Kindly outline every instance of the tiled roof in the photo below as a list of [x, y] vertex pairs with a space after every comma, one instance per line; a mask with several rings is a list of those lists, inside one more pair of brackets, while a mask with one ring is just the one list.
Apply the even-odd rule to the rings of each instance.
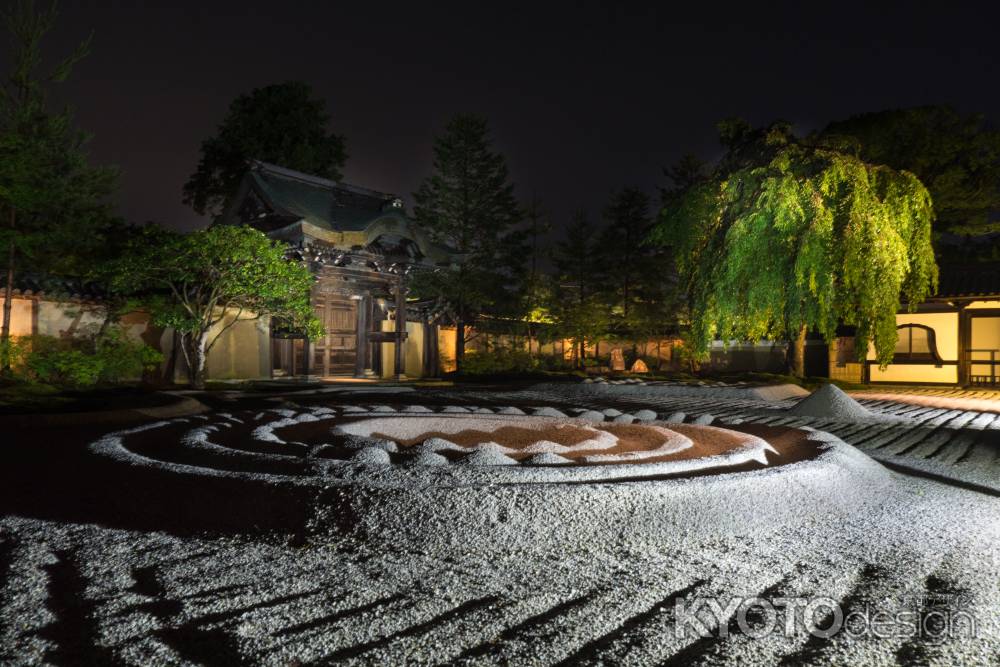
[[[14, 288], [14, 295], [21, 297], [28, 297], [33, 296], [51, 299], [98, 300], [103, 296], [99, 289], [94, 285], [75, 280], [29, 273], [15, 273]], [[0, 296], [1, 298], [6, 287], [6, 273], [0, 276]]]
[[940, 265], [939, 289], [934, 296], [944, 298], [977, 297], [1000, 297], [1000, 263], [992, 262], [971, 262], [961, 265]]
[[255, 162], [250, 172], [254, 185], [268, 202], [281, 213], [298, 218], [322, 228], [337, 231], [363, 231], [371, 222], [392, 210], [397, 197], [393, 195], [332, 181], [261, 162]]

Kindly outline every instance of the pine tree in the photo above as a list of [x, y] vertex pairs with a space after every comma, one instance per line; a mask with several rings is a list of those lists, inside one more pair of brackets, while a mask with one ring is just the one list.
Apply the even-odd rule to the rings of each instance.
[[3, 213], [0, 240], [5, 265], [4, 302], [0, 340], [0, 372], [10, 374], [9, 346], [13, 289], [18, 270], [27, 260], [34, 270], [65, 271], [87, 250], [100, 236], [99, 231], [111, 218], [108, 199], [116, 180], [116, 171], [105, 168], [91, 168], [84, 147], [88, 137], [74, 126], [71, 112], [67, 109], [56, 112], [50, 110], [47, 100], [48, 85], [65, 81], [76, 63], [88, 53], [90, 40], [84, 41], [75, 52], [47, 72], [40, 72], [42, 60], [41, 43], [54, 26], [57, 16], [54, 7], [40, 12], [31, 1], [21, 1], [3, 15], [12, 40], [11, 70], [6, 82], [0, 89], [0, 209]]
[[521, 291], [523, 301], [521, 316], [525, 323], [528, 337], [529, 355], [533, 352], [533, 342], [536, 336], [535, 325], [546, 298], [545, 276], [542, 271], [543, 249], [546, 239], [552, 228], [548, 213], [539, 198], [533, 195], [524, 209], [526, 226], [524, 230], [527, 253], [527, 267]]
[[630, 332], [636, 307], [641, 295], [641, 286], [649, 271], [649, 251], [645, 244], [652, 222], [649, 211], [649, 197], [637, 188], [625, 188], [613, 194], [603, 214], [607, 225], [600, 237], [600, 249], [608, 258], [606, 273], [605, 294], [619, 331], [625, 334]]
[[460, 260], [446, 271], [420, 276], [415, 283], [415, 289], [432, 292], [448, 300], [457, 318], [456, 365], [461, 370], [466, 341], [466, 327], [474, 324], [483, 313], [508, 316], [515, 311], [519, 297], [517, 289], [524, 265], [524, 237], [516, 227], [523, 217], [516, 200], [503, 156], [492, 149], [487, 119], [476, 115], [457, 115], [448, 124], [443, 135], [437, 138], [434, 145], [433, 172], [414, 195], [416, 219], [435, 241], [451, 247], [460, 255]]
[[601, 296], [607, 256], [600, 245], [594, 228], [583, 211], [575, 212], [566, 231], [566, 239], [557, 243], [552, 256], [556, 271], [555, 284], [548, 309], [553, 320], [556, 335], [573, 341], [578, 365], [582, 366], [587, 344], [606, 334], [609, 322], [608, 309]]

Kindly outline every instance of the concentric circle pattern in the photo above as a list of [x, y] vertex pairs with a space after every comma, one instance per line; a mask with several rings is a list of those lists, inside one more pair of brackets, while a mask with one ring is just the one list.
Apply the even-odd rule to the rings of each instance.
[[599, 411], [581, 409], [567, 414], [550, 407], [527, 408], [509, 407], [350, 405], [310, 406], [287, 405], [258, 412], [216, 413], [161, 422], [107, 436], [92, 445], [96, 452], [135, 464], [171, 468], [188, 473], [261, 476], [300, 480], [356, 479], [377, 474], [383, 482], [394, 476], [402, 480], [429, 475], [459, 483], [485, 481], [499, 469], [524, 481], [599, 480], [626, 476], [656, 476], [709, 469], [721, 471], [751, 463], [768, 466], [768, 454], [778, 453], [765, 439], [749, 433], [701, 424], [675, 424], [654, 421], [656, 415], [648, 411], [628, 415], [614, 409]]

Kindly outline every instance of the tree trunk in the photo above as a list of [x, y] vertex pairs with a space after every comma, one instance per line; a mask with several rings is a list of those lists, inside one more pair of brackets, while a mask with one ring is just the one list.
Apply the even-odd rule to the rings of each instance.
[[[2, 326], [0, 326], [0, 374], [8, 377], [11, 373], [11, 360], [10, 337], [12, 313], [12, 305], [15, 271], [16, 248], [14, 239], [12, 234], [8, 248], [8, 256], [6, 282], [4, 290], [4, 301], [2, 317]], [[15, 209], [10, 207], [9, 221], [11, 232], [15, 227]]]
[[465, 323], [463, 319], [458, 319], [456, 323], [456, 338], [455, 353], [456, 371], [460, 372], [462, 369], [464, 355], [465, 341]]
[[192, 388], [200, 390], [205, 389], [206, 371], [208, 333], [190, 337], [191, 344], [191, 348], [189, 356], [188, 376]]
[[793, 347], [791, 368], [792, 374], [796, 377], [801, 378], [805, 378], [805, 353], [807, 329], [804, 324], [799, 331], [796, 340], [792, 343]]

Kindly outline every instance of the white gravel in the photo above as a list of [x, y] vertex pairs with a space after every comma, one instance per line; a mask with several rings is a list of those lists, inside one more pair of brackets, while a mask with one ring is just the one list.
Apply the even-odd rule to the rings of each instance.
[[802, 400], [789, 411], [791, 414], [842, 420], [873, 418], [873, 414], [833, 384], [827, 383]]
[[[811, 436], [830, 445], [819, 459], [777, 468], [688, 479], [559, 484], [537, 483], [526, 465], [497, 468], [486, 466], [356, 466], [357, 478], [330, 476], [318, 486], [293, 484], [317, 503], [306, 542], [254, 534], [250, 526], [237, 534], [182, 536], [154, 528], [139, 530], [103, 527], [94, 521], [58, 521], [7, 515], [0, 518], [0, 664], [371, 664], [692, 665], [696, 664], [991, 665], [1000, 651], [1000, 500], [982, 493], [889, 471], [822, 430]], [[927, 603], [943, 594], [956, 594], [979, 623], [975, 639], [886, 636], [817, 640], [797, 625], [788, 637], [778, 633], [757, 637], [742, 631], [699, 639], [679, 632], [674, 602], [712, 596], [724, 605], [732, 596], [831, 598], [849, 611], [928, 612]], [[108, 463], [158, 471], [160, 483], [197, 474], [198, 489], [225, 482], [279, 478], [200, 469], [134, 454]], [[95, 449], [111, 456], [134, 441], [217, 423], [161, 422], [104, 438]], [[864, 432], [862, 425], [826, 420], [846, 433]], [[208, 443], [231, 430], [203, 431]], [[250, 494], [238, 498], [243, 503], [267, 502]], [[425, 450], [406, 459], [440, 456]]]

